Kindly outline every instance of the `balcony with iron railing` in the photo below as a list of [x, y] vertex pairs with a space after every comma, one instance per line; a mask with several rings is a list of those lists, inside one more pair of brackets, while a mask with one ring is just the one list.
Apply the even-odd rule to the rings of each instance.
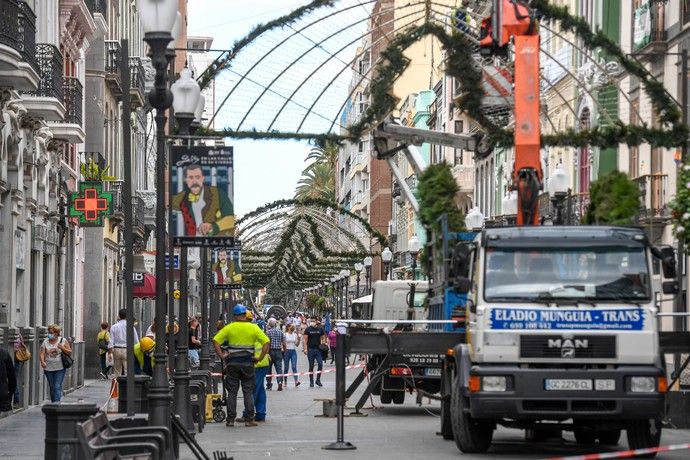
[[649, 18], [646, 20], [635, 21], [633, 36], [638, 38], [633, 40], [633, 50], [636, 52], [641, 52], [649, 55], [666, 52], [667, 48], [667, 34], [665, 26], [665, 2], [661, 1], [652, 1], [643, 4], [635, 11], [635, 15], [644, 18]]
[[143, 107], [145, 104], [145, 73], [142, 61], [140, 57], [129, 57], [130, 77], [130, 88], [129, 90], [131, 99], [131, 103], [133, 108]]
[[115, 96], [118, 97], [122, 95], [122, 83], [120, 74], [122, 62], [121, 49], [120, 41], [109, 40], [104, 41], [105, 53], [105, 79], [108, 86]]
[[0, 80], [3, 85], [17, 90], [32, 91], [36, 89], [39, 80], [35, 39], [36, 35], [35, 14], [26, 2], [15, 0], [0, 0]]
[[50, 121], [62, 121], [65, 114], [63, 80], [63, 58], [58, 48], [51, 44], [40, 43], [36, 45], [36, 60], [39, 71], [39, 83], [36, 90], [23, 92], [25, 97], [23, 102], [29, 114]]
[[633, 179], [638, 185], [640, 192], [640, 209], [637, 221], [641, 224], [658, 224], [663, 225], [669, 220], [670, 214], [667, 195], [668, 189], [668, 175], [664, 174], [657, 173], [651, 174], [643, 175]]
[[83, 86], [77, 77], [64, 77], [63, 89], [65, 110], [64, 121], [51, 123], [51, 129], [56, 139], [64, 140], [70, 143], [80, 143], [84, 142], [86, 137], [83, 125]]

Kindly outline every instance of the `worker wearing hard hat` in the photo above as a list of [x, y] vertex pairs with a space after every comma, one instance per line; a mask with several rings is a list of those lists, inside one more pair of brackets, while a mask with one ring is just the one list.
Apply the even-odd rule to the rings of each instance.
[[[269, 339], [257, 325], [247, 321], [247, 309], [244, 305], [238, 304], [233, 309], [233, 322], [227, 325], [214, 336], [213, 345], [216, 353], [224, 363], [224, 382], [227, 393], [227, 417], [226, 426], [234, 426], [237, 409], [237, 394], [241, 385], [243, 394], [245, 414], [244, 421], [246, 426], [257, 426], [254, 420], [255, 412], [254, 402], [255, 372], [255, 363], [260, 362], [265, 358], [269, 350]], [[261, 350], [258, 356], [255, 355], [255, 343], [261, 344]]]
[[155, 346], [154, 340], [150, 337], [143, 337], [138, 343], [134, 345], [133, 352], [135, 359], [134, 363], [135, 367], [135, 375], [139, 375], [144, 374], [152, 376], [153, 372], [153, 364], [154, 362], [153, 353]]
[[[255, 416], [254, 420], [257, 422], [262, 422], [266, 420], [267, 395], [265, 385], [265, 379], [270, 367], [269, 355], [265, 355], [261, 360], [255, 363], [255, 385], [254, 394]], [[255, 342], [255, 357], [260, 358], [263, 346], [260, 342]], [[243, 424], [248, 418], [245, 410], [242, 417], [235, 420]], [[253, 315], [251, 311], [247, 309], [246, 316], [250, 323], [253, 319]]]

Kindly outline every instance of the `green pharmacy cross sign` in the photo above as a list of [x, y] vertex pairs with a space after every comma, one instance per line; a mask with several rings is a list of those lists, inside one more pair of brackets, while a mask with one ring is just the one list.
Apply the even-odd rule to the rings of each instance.
[[79, 192], [70, 194], [69, 217], [74, 217], [79, 218], [79, 224], [83, 227], [103, 227], [103, 218], [110, 216], [112, 208], [113, 196], [112, 192], [103, 192], [103, 182], [81, 182], [79, 188]]

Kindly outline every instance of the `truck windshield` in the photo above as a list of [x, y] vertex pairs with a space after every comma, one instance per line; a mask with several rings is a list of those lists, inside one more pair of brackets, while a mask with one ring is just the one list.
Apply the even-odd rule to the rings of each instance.
[[644, 248], [606, 246], [601, 247], [549, 248], [532, 248], [488, 247], [486, 253], [484, 296], [487, 301], [513, 300], [534, 301], [547, 301], [551, 299], [596, 301], [600, 300], [621, 301], [640, 301], [649, 299], [649, 274]]

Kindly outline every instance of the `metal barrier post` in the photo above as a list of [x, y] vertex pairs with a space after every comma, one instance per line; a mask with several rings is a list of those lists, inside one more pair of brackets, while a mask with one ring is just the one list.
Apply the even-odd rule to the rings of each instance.
[[346, 346], [346, 334], [338, 334], [336, 340], [336, 406], [338, 407], [337, 422], [337, 438], [336, 442], [323, 446], [322, 449], [329, 450], [352, 450], [357, 448], [353, 444], [344, 441], [344, 413], [346, 400], [345, 396], [346, 388], [345, 376], [346, 370], [346, 354], [345, 350]]

